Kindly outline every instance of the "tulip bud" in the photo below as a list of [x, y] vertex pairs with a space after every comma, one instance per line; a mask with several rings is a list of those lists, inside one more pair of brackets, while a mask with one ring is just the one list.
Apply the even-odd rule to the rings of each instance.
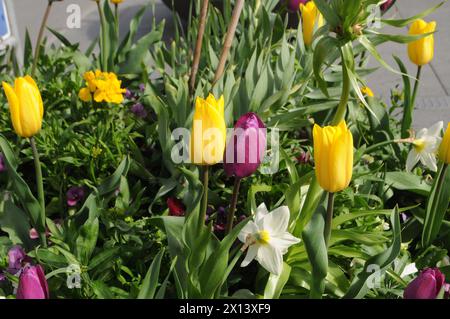
[[314, 147], [315, 173], [320, 186], [325, 190], [331, 193], [338, 192], [348, 187], [352, 177], [353, 163], [353, 138], [352, 134], [346, 125], [344, 120], [337, 126], [329, 126], [322, 128], [316, 124], [313, 129]]
[[222, 95], [217, 101], [211, 93], [206, 100], [198, 97], [196, 100], [195, 110], [193, 118], [193, 125], [191, 133], [190, 146], [190, 159], [192, 163], [200, 165], [212, 165], [216, 164], [222, 160], [225, 147], [226, 137], [226, 129], [224, 109], [224, 99]]
[[239, 118], [234, 127], [232, 136], [228, 139], [224, 157], [224, 167], [225, 173], [229, 176], [234, 176], [240, 178], [246, 177], [252, 175], [258, 168], [263, 160], [266, 149], [266, 132], [265, 125], [255, 113], [247, 113]]
[[438, 156], [441, 161], [447, 164], [450, 164], [450, 123], [448, 123], [448, 126], [443, 139], [440, 145]]
[[[432, 34], [418, 40], [412, 42], [408, 44], [408, 52], [409, 58], [411, 62], [419, 66], [425, 65], [429, 63], [433, 59], [434, 55], [434, 35]], [[434, 21], [428, 23], [421, 19], [419, 19], [412, 23], [409, 32], [410, 35], [420, 35], [436, 31], [436, 22]]]
[[404, 292], [404, 299], [435, 299], [441, 290], [445, 282], [445, 277], [438, 268], [427, 268], [420, 273], [419, 276], [409, 283]]
[[300, 8], [302, 19], [302, 23], [303, 37], [305, 45], [310, 46], [312, 42], [314, 31], [316, 24], [318, 28], [322, 27], [324, 23], [323, 17], [315, 5], [314, 1], [311, 1], [305, 4], [301, 3]]
[[395, 3], [395, 0], [388, 0], [382, 4], [381, 7], [380, 7], [383, 12], [385, 12], [391, 8]]
[[36, 135], [41, 129], [44, 110], [41, 95], [35, 81], [29, 76], [16, 78], [14, 88], [5, 82], [2, 82], [8, 101], [10, 109], [12, 123], [15, 131], [19, 136], [27, 138]]
[[48, 285], [46, 280], [44, 271], [41, 265], [34, 266], [25, 266], [19, 278], [19, 283], [17, 291], [17, 299], [49, 299], [49, 292]]

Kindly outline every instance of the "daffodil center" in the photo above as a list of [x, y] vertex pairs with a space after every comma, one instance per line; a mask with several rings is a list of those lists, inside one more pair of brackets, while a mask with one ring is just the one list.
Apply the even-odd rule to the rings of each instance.
[[426, 145], [425, 141], [422, 139], [418, 139], [413, 142], [413, 145], [416, 151], [419, 153], [423, 151], [425, 149]]
[[261, 244], [268, 244], [270, 240], [270, 236], [269, 232], [265, 230], [262, 230], [255, 234], [255, 239]]

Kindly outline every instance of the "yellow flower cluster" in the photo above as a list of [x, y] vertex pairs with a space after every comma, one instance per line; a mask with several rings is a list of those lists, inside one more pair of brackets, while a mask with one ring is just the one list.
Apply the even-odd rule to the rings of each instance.
[[104, 102], [119, 104], [122, 103], [124, 99], [123, 95], [126, 91], [126, 89], [121, 88], [121, 82], [114, 73], [103, 72], [99, 70], [94, 71], [96, 72], [91, 71], [84, 73], [84, 79], [86, 82], [86, 87], [81, 89], [79, 93], [79, 97], [82, 101], [87, 102], [91, 101], [93, 98], [97, 103]]

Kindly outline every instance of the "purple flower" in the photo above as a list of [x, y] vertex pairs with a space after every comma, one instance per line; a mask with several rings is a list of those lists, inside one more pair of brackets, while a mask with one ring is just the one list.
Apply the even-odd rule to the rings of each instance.
[[83, 200], [85, 195], [84, 189], [83, 187], [79, 187], [76, 186], [72, 187], [68, 190], [66, 195], [67, 199], [67, 205], [71, 207], [76, 206], [79, 202]]
[[139, 90], [142, 92], [144, 92], [146, 87], [147, 86], [143, 83], [139, 84]]
[[311, 156], [309, 152], [307, 152], [301, 151], [300, 155], [298, 155], [296, 159], [299, 164], [308, 164], [310, 162]]
[[224, 156], [224, 167], [225, 173], [229, 176], [234, 176], [238, 178], [241, 178], [249, 176], [257, 170], [263, 160], [266, 148], [266, 129], [264, 124], [255, 113], [248, 113], [239, 118], [234, 128], [232, 136], [228, 139]]
[[127, 89], [126, 88], [125, 97], [126, 99], [130, 100], [134, 98], [135, 96], [133, 92], [131, 90]]
[[304, 4], [311, 0], [287, 0], [287, 3], [289, 10], [294, 11], [298, 11], [301, 3]]
[[404, 292], [404, 299], [436, 299], [436, 298], [445, 282], [445, 277], [438, 268], [427, 268], [422, 271], [414, 280], [409, 283]]
[[25, 252], [20, 246], [16, 245], [11, 248], [8, 252], [8, 270], [11, 274], [15, 274], [19, 272], [22, 268], [23, 262], [27, 261], [28, 257]]
[[19, 278], [19, 283], [17, 291], [17, 299], [49, 299], [49, 292], [48, 285], [46, 280], [44, 271], [41, 265], [34, 266], [25, 266]]
[[144, 118], [147, 117], [147, 113], [148, 114], [145, 108], [142, 103], [135, 103], [130, 109], [131, 112], [136, 116], [140, 118]]

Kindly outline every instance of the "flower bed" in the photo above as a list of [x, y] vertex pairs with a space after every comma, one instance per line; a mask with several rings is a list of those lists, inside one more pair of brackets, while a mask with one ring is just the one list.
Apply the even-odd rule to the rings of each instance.
[[[337, 0], [291, 1], [192, 1], [186, 28], [177, 23], [171, 41], [162, 41], [165, 24], [152, 22], [151, 31], [137, 40], [137, 28], [143, 21], [145, 7], [131, 20], [128, 34], [120, 34], [119, 25], [122, 1], [97, 0], [100, 37], [85, 53], [61, 34], [42, 23], [42, 33], [51, 32], [61, 44], [48, 46], [41, 36], [32, 50], [31, 40], [26, 40], [23, 66], [19, 65], [12, 50], [1, 54], [2, 84], [0, 123], [0, 297], [21, 299], [72, 298], [377, 298], [448, 299], [450, 271], [449, 251], [450, 128], [442, 122], [416, 132], [411, 128], [421, 72], [433, 60], [435, 23], [422, 20], [445, 3], [406, 19], [386, 19], [394, 1], [362, 0], [347, 2]], [[375, 70], [366, 66], [370, 55], [387, 71], [402, 74], [402, 92], [394, 92], [389, 103], [382, 102], [368, 86], [364, 78]], [[388, 41], [404, 43], [413, 69], [395, 56], [396, 66], [387, 64], [377, 52], [377, 46]], [[398, 34], [382, 33], [385, 25], [399, 28]], [[64, 5], [64, 1], [48, 1], [48, 13], [55, 5]]]

